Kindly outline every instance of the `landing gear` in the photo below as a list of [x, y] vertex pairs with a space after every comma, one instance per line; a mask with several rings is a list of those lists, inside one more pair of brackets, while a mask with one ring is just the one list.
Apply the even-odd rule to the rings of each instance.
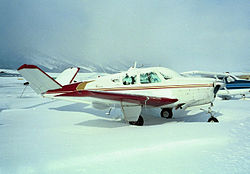
[[173, 114], [172, 109], [168, 108], [163, 108], [161, 112], [161, 117], [166, 118], [168, 119], [173, 117]]
[[[213, 116], [213, 112], [210, 106], [207, 111], [208, 114], [210, 114], [210, 119], [209, 117], [208, 122], [217, 122], [218, 123], [219, 122], [218, 119]], [[204, 109], [200, 109], [205, 111], [207, 110]]]
[[137, 121], [130, 121], [129, 123], [130, 125], [143, 126], [144, 122], [144, 120], [142, 116], [140, 115]]
[[212, 116], [208, 119], [208, 122], [219, 122], [218, 119]]

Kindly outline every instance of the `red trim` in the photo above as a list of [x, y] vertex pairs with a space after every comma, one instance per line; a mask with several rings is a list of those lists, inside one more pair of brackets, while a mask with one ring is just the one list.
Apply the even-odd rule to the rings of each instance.
[[[103, 92], [103, 91], [107, 92], [116, 91], [121, 91], [138, 90], [142, 90], [159, 89], [164, 89], [181, 88], [189, 88], [206, 87], [211, 87], [211, 85], [195, 84], [190, 84], [188, 85], [178, 85], [160, 86], [150, 86], [132, 87], [122, 87], [108, 88], [104, 88], [88, 89], [86, 90], [93, 91], [99, 91]], [[66, 85], [59, 89], [51, 90], [50, 90], [45, 93], [57, 93], [72, 92], [77, 90], [77, 86], [83, 82], [79, 82], [77, 83]]]
[[56, 83], [61, 87], [63, 86], [56, 81], [56, 80], [51, 77], [41, 69], [38, 67], [34, 65], [31, 65], [25, 64], [21, 66], [18, 68], [18, 72], [19, 71], [23, 69], [38, 69], [39, 70], [48, 77]]
[[48, 90], [46, 93], [46, 94], [55, 93], [60, 93], [71, 92], [76, 91], [77, 86], [82, 82], [77, 82], [79, 83], [75, 83], [67, 85], [62, 86], [62, 88], [52, 90]]
[[70, 82], [71, 84], [72, 82], [76, 76], [80, 69], [81, 68], [77, 67], [77, 71]]
[[17, 69], [18, 71], [22, 69], [39, 69], [37, 66], [33, 65], [24, 64]]
[[174, 103], [178, 101], [178, 99], [165, 98], [161, 97], [154, 97], [138, 95], [125, 94], [115, 93], [106, 92], [94, 91], [82, 90], [84, 91], [76, 91], [68, 93], [58, 95], [55, 97], [90, 97], [104, 99], [118, 101], [123, 101], [131, 103], [135, 103], [144, 105], [148, 105], [158, 107], [160, 106], [169, 104]]

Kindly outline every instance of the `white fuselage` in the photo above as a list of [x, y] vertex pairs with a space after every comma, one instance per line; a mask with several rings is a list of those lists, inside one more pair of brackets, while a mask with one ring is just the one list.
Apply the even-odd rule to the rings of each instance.
[[[171, 70], [164, 68], [154, 68], [134, 69], [130, 70], [130, 71], [107, 76], [101, 77], [92, 82], [87, 84], [85, 88], [86, 90], [105, 91], [116, 93], [132, 94], [139, 95], [153, 96], [171, 98], [177, 98], [179, 101], [172, 106], [161, 106], [164, 107], [173, 107], [179, 104], [184, 103], [190, 106], [200, 105], [214, 102], [214, 84], [215, 80], [207, 78], [189, 78], [181, 76]], [[153, 72], [155, 77], [158, 79], [153, 82], [148, 83], [142, 80], [144, 74]], [[134, 79], [135, 83], [125, 84], [124, 79], [127, 75], [135, 77]]]

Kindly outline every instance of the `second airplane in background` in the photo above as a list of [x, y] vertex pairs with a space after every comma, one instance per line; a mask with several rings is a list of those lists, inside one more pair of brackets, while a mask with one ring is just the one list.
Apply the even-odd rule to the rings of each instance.
[[227, 100], [237, 96], [240, 96], [244, 98], [249, 95], [250, 95], [250, 80], [239, 79], [238, 77], [227, 72], [227, 73], [208, 72], [202, 71], [192, 71], [188, 72], [185, 72], [181, 74], [188, 77], [193, 76], [200, 77], [213, 78], [219, 80], [225, 84], [224, 87], [221, 88], [218, 93], [217, 96], [223, 98], [221, 99]]

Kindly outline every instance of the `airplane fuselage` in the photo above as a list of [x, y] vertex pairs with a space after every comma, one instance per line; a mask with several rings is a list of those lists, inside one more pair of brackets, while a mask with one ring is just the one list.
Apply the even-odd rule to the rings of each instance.
[[[100, 77], [92, 81], [79, 83], [75, 86], [75, 90], [79, 91], [84, 90], [95, 91], [99, 91], [123, 94], [137, 95], [148, 96], [153, 96], [171, 98], [176, 98], [179, 100], [177, 102], [171, 105], [161, 106], [163, 108], [173, 108], [179, 105], [193, 106], [207, 104], [213, 102], [215, 97], [214, 89], [216, 85], [215, 80], [207, 78], [192, 78], [184, 77], [173, 71], [165, 68], [158, 67], [156, 68], [132, 69], [126, 72]], [[92, 101], [96, 107], [96, 103], [100, 104], [104, 102], [101, 98], [100, 100], [91, 98], [71, 96], [71, 100], [84, 100]], [[103, 104], [103, 108], [110, 107], [108, 100]], [[53, 93], [53, 91], [48, 91], [48, 95], [49, 94]], [[119, 105], [121, 101], [117, 101], [117, 105]], [[55, 94], [61, 92], [59, 89]], [[114, 104], [114, 100], [110, 103]], [[150, 72], [152, 77], [151, 76], [149, 80]]]

